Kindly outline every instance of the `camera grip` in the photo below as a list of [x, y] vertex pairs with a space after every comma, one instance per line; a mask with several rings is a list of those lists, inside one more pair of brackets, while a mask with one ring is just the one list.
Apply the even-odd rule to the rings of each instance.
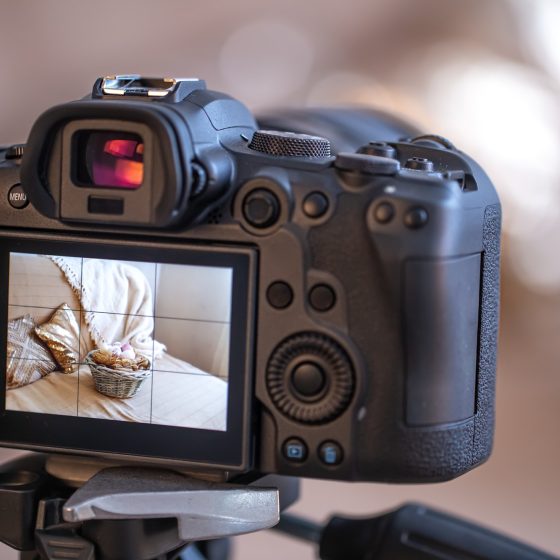
[[405, 263], [405, 292], [404, 296], [406, 355], [405, 419], [407, 424], [413, 426], [435, 425], [460, 421], [472, 417], [475, 412], [476, 377], [481, 254], [475, 254], [462, 257], [447, 259], [411, 259]]

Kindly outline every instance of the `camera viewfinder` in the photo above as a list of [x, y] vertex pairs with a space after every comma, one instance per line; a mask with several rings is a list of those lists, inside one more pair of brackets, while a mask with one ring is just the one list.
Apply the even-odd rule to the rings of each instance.
[[114, 131], [82, 130], [75, 133], [74, 142], [75, 181], [79, 186], [88, 187], [99, 187], [123, 189], [137, 189], [142, 185], [144, 176], [144, 143], [139, 134]]

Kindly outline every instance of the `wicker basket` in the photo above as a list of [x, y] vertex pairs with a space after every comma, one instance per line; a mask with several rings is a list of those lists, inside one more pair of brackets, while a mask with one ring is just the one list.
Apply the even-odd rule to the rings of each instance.
[[135, 395], [144, 381], [151, 375], [151, 369], [139, 369], [136, 371], [126, 368], [112, 368], [96, 363], [91, 356], [97, 350], [93, 350], [86, 355], [85, 362], [89, 366], [94, 382], [96, 390], [105, 395], [122, 399], [129, 398]]

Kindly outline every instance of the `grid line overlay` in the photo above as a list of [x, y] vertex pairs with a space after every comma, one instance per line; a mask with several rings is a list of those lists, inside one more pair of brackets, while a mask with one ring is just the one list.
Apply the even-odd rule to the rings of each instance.
[[[163, 374], [163, 380], [170, 383], [174, 379], [178, 380], [177, 376], [193, 379], [208, 380], [217, 379], [226, 386], [222, 404], [223, 411], [214, 414], [210, 412], [206, 421], [211, 425], [219, 422], [219, 417], [227, 415], [227, 378], [217, 372], [210, 373], [194, 366], [190, 366], [189, 362], [185, 362], [183, 358], [176, 358], [171, 355], [172, 360], [165, 360], [155, 359], [156, 349], [156, 341], [165, 344], [167, 343], [164, 332], [172, 332], [176, 339], [187, 339], [204, 324], [213, 325], [216, 330], [217, 341], [226, 334], [227, 342], [230, 338], [231, 318], [231, 309], [232, 269], [227, 267], [215, 267], [209, 266], [196, 268], [220, 268], [226, 270], [228, 274], [230, 300], [227, 312], [229, 320], [204, 319], [199, 317], [158, 315], [156, 313], [160, 274], [166, 274], [165, 263], [145, 263], [145, 268], [135, 267], [138, 273], [142, 274], [147, 278], [146, 268], [153, 268], [153, 283], [148, 283], [153, 290], [151, 301], [152, 314], [144, 313], [115, 313], [108, 310], [89, 310], [83, 307], [79, 294], [83, 293], [85, 280], [84, 275], [84, 265], [86, 258], [80, 257], [79, 293], [74, 292], [78, 302], [72, 301], [69, 307], [74, 314], [78, 314], [78, 349], [79, 355], [77, 372], [76, 373], [77, 383], [75, 415], [99, 418], [108, 418], [102, 415], [91, 415], [86, 402], [81, 401], [91, 394], [91, 386], [93, 382], [89, 375], [85, 376], [86, 371], [81, 368], [86, 365], [84, 359], [89, 347], [84, 346], [84, 339], [91, 339], [90, 332], [82, 324], [86, 313], [90, 312], [96, 315], [104, 316], [111, 315], [123, 323], [124, 330], [128, 318], [151, 319], [151, 346], [149, 388], [147, 379], [143, 382], [146, 386], [141, 388], [137, 395], [144, 389], [149, 391], [149, 413], [147, 409], [145, 420], [131, 420], [171, 425], [183, 425], [175, 424], [171, 421], [162, 423], [161, 419], [154, 422], [154, 409], [156, 404], [155, 400], [165, 393], [162, 386], [155, 385], [160, 380], [158, 374]], [[27, 309], [31, 315], [34, 308], [37, 314], [40, 311], [54, 311], [63, 303], [68, 303], [62, 300], [58, 306], [32, 305], [16, 303], [12, 303], [11, 293], [17, 290], [19, 286], [10, 284], [10, 289], [8, 305], [8, 312], [21, 311], [25, 314]], [[203, 402], [211, 397], [211, 392], [202, 389], [197, 392], [195, 385], [192, 385], [192, 415], [203, 414], [205, 406]], [[167, 307], [171, 308], [174, 302], [174, 298], [180, 298], [185, 297], [182, 290], [183, 286], [178, 285], [175, 293], [165, 295], [168, 299]], [[122, 401], [124, 410], [128, 401], [132, 402], [136, 396], [126, 399], [118, 399], [98, 394], [103, 398], [113, 401]], [[73, 374], [66, 374], [56, 371], [50, 381], [54, 383], [54, 380], [66, 378]], [[52, 255], [37, 255], [17, 253], [10, 253], [10, 259], [14, 255], [24, 255], [28, 257], [48, 257]], [[134, 263], [139, 261], [128, 261], [123, 259], [113, 261], [134, 267]], [[158, 341], [156, 330], [158, 325], [166, 329], [161, 331], [162, 340]], [[229, 352], [229, 341], [223, 354], [226, 359], [226, 375]], [[187, 275], [190, 264], [185, 264], [177, 266]], [[158, 402], [161, 417], [161, 410], [165, 408], [165, 403]], [[61, 269], [60, 274], [61, 284], [65, 281], [64, 274]], [[128, 418], [114, 417], [108, 419], [125, 420]], [[87, 259], [89, 260], [110, 261], [112, 259]], [[208, 300], [212, 299], [213, 293], [209, 290]], [[179, 366], [174, 366], [174, 361], [184, 364]], [[45, 412], [42, 410], [26, 410], [32, 412]], [[158, 324], [160, 319], [168, 324]], [[127, 336], [125, 333], [122, 339], [127, 340]], [[49, 259], [53, 266], [58, 266]], [[9, 392], [15, 394], [16, 389]], [[31, 359], [29, 361], [41, 361]], [[222, 430], [227, 429], [224, 425]], [[177, 340], [174, 345], [177, 347]], [[34, 293], [32, 297], [37, 297]], [[195, 425], [190, 427], [200, 427]], [[169, 278], [167, 283], [169, 287]], [[177, 384], [181, 386], [182, 382]], [[103, 289], [102, 285], [99, 289]], [[189, 386], [188, 382], [185, 386]]]
[[[205, 323], [213, 323], [217, 324], [230, 325], [231, 321], [220, 321], [212, 319], [201, 319], [190, 317], [180, 318], [162, 315], [135, 313], [122, 313], [106, 311], [102, 311], [93, 309], [84, 309], [81, 305], [77, 308], [69, 307], [70, 310], [82, 313], [86, 313], [89, 312], [97, 314], [113, 315], [121, 317], [140, 317], [171, 320], [178, 321], [185, 321]], [[44, 306], [36, 305], [13, 304], [9, 304], [8, 307], [13, 308], [15, 307], [33, 309], [56, 310], [56, 308]]]
[[[78, 362], [77, 375], [78, 373], [77, 399], [76, 408], [77, 412], [77, 416], [79, 416], [80, 390], [80, 366], [82, 363], [81, 359], [82, 347], [82, 340], [81, 333], [83, 313], [81, 300], [82, 299], [78, 298], [79, 308], [80, 306], [79, 315], [79, 319], [78, 323], [79, 327], [78, 332], [79, 332], [78, 343]], [[80, 264], [80, 286], [82, 286], [83, 270], [83, 259], [81, 259]]]
[[[152, 299], [152, 307], [154, 319], [153, 327], [152, 340], [152, 351], [150, 365], [151, 370], [150, 383], [150, 394], [151, 392], [150, 401], [150, 423], [152, 423], [153, 415], [153, 399], [154, 377], [155, 350], [156, 330], [156, 323], [155, 318], [156, 308], [156, 299], [154, 296]], [[154, 293], [157, 294], [158, 264], [156, 262], [154, 270]]]

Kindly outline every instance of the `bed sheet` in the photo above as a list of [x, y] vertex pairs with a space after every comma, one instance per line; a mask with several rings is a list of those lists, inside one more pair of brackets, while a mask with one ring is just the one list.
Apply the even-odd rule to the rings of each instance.
[[6, 408], [11, 410], [108, 419], [169, 425], [202, 429], [226, 430], [228, 383], [164, 352], [162, 357], [155, 360], [152, 374], [143, 384], [135, 396], [127, 399], [112, 398], [96, 391], [88, 365], [81, 365], [78, 371], [72, 374], [66, 374], [56, 371], [30, 385], [7, 391]]

